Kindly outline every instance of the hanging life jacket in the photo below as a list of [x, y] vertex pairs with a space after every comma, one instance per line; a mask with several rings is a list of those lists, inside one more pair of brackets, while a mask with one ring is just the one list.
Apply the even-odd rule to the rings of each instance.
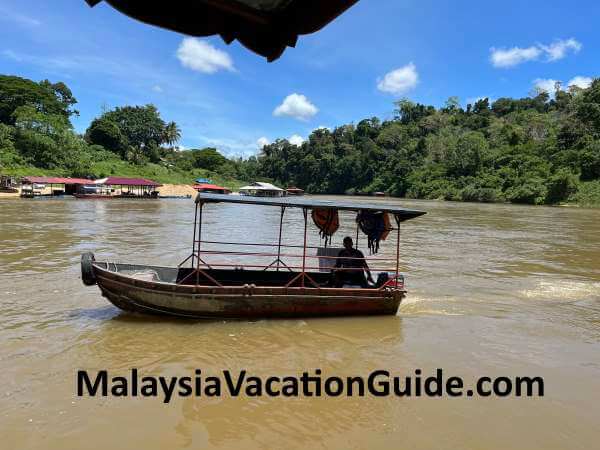
[[364, 211], [362, 210], [357, 214], [356, 221], [361, 231], [368, 237], [368, 246], [371, 254], [375, 254], [378, 252], [380, 240], [385, 240], [392, 229], [391, 223], [387, 212], [380, 212]]
[[320, 231], [320, 237], [326, 241], [324, 245], [326, 248], [329, 242], [330, 245], [333, 234], [339, 229], [339, 220], [338, 211], [334, 209], [324, 209], [316, 208], [312, 210], [311, 214], [313, 221]]

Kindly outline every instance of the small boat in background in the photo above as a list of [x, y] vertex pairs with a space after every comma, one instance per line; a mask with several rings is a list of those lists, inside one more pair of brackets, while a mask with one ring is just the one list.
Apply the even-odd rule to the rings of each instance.
[[225, 187], [220, 186], [212, 183], [199, 183], [192, 186], [197, 192], [211, 193], [218, 194], [230, 194], [231, 190]]
[[283, 197], [286, 195], [286, 191], [270, 183], [264, 182], [255, 182], [239, 189], [239, 194], [243, 196], [258, 197]]
[[291, 187], [286, 188], [287, 195], [292, 196], [300, 196], [304, 195], [304, 190], [296, 187], [295, 186], [291, 186]]

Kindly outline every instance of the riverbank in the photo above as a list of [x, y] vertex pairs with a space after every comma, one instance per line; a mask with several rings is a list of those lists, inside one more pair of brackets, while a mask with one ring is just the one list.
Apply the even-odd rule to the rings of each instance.
[[[160, 196], [183, 196], [190, 195], [193, 197], [198, 193], [191, 185], [179, 184], [170, 184], [166, 183], [156, 189], [158, 190]], [[20, 198], [20, 192], [12, 193], [6, 193], [0, 192], [0, 199], [7, 198]]]
[[208, 178], [216, 184], [235, 190], [247, 183], [232, 176], [226, 175], [203, 169], [194, 169], [187, 171], [159, 164], [149, 163], [137, 165], [114, 158], [108, 161], [94, 162], [90, 172], [80, 173], [74, 173], [61, 169], [46, 169], [30, 165], [6, 166], [0, 165], [0, 175], [20, 177], [31, 176], [81, 177], [86, 177], [97, 179], [113, 176], [133, 178], [146, 178], [165, 185], [192, 185], [197, 178]]
[[195, 196], [197, 192], [191, 185], [171, 184], [164, 184], [157, 189], [158, 193], [159, 191], [159, 196], [184, 196], [188, 195]]

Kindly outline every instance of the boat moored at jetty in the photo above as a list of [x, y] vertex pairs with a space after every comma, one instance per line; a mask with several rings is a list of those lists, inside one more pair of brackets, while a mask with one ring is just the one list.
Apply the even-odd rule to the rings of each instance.
[[264, 182], [255, 182], [251, 184], [240, 188], [239, 189], [239, 194], [243, 196], [260, 197], [282, 197], [286, 195], [286, 191], [270, 183]]
[[[96, 261], [92, 253], [83, 254], [81, 262], [82, 278], [85, 285], [98, 285], [104, 297], [122, 310], [194, 318], [253, 318], [370, 315], [394, 315], [406, 293], [399, 264], [400, 246], [400, 223], [426, 213], [380, 202], [342, 202], [293, 197], [275, 198], [254, 198], [246, 196], [199, 193], [196, 198], [192, 253], [176, 267], [168, 267]], [[222, 242], [206, 240], [203, 236], [203, 211], [220, 203], [276, 207], [280, 209], [278, 244], [247, 242]], [[327, 243], [339, 225], [338, 211], [356, 212], [357, 229], [368, 235], [369, 248], [375, 255], [381, 242], [392, 232], [396, 235], [396, 259], [372, 257], [368, 258], [369, 263], [380, 263], [386, 267], [371, 267], [370, 271], [379, 271], [377, 282], [357, 284], [343, 275], [343, 283], [334, 282], [334, 275], [360, 271], [362, 278], [365, 256], [342, 256], [339, 249], [328, 247], [309, 247], [307, 238], [309, 214]], [[303, 243], [299, 245], [282, 245], [283, 218], [287, 208], [300, 208], [303, 215]], [[207, 261], [209, 256], [256, 258], [261, 257], [275, 258], [270, 264], [219, 262]], [[239, 247], [262, 247], [277, 248], [274, 252], [240, 251]], [[207, 250], [202, 244], [217, 244], [221, 246], [236, 246], [231, 250]], [[282, 253], [282, 249], [302, 250], [297, 254]], [[300, 262], [293, 264], [286, 264], [281, 258], [292, 259]], [[341, 257], [352, 264], [337, 264]], [[316, 256], [307, 254], [317, 248]], [[391, 225], [390, 217], [394, 218], [395, 226]], [[317, 260], [319, 265], [308, 261]]]

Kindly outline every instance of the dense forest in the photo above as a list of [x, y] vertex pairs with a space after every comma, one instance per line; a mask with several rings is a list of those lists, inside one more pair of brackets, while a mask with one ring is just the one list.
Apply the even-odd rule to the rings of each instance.
[[518, 99], [501, 98], [491, 103], [485, 98], [463, 109], [456, 97], [450, 97], [442, 109], [415, 103], [405, 99], [397, 101], [394, 119], [382, 122], [377, 118], [366, 119], [354, 124], [339, 126], [332, 130], [318, 129], [299, 147], [284, 140], [265, 146], [259, 156], [246, 161], [257, 176], [268, 177], [284, 185], [296, 185], [313, 193], [368, 193], [378, 191], [401, 197], [489, 202], [508, 202], [534, 204], [553, 204], [570, 201], [587, 204], [600, 202], [600, 80], [595, 80], [588, 89], [572, 88], [565, 92], [558, 84], [555, 93], [537, 92], [530, 97]]
[[282, 139], [263, 147], [256, 157], [227, 159], [214, 148], [180, 151], [173, 147], [182, 136], [177, 123], [164, 121], [154, 105], [118, 107], [101, 113], [81, 136], [74, 132], [69, 118], [76, 113], [76, 100], [65, 83], [37, 82], [13, 76], [0, 76], [0, 173], [21, 173], [34, 167], [39, 172], [78, 176], [101, 177], [114, 174], [148, 176], [164, 182], [190, 183], [195, 176], [210, 176], [233, 187], [244, 181], [267, 179], [284, 186], [295, 185], [311, 193], [345, 194], [381, 192], [402, 197], [467, 201], [554, 204], [569, 202], [587, 205], [600, 205], [600, 80], [596, 80], [586, 89], [572, 87], [566, 92], [557, 83], [554, 94], [540, 91], [521, 99], [501, 98], [491, 103], [484, 98], [462, 109], [458, 98], [450, 97], [441, 109], [404, 100], [396, 101], [394, 119], [383, 121], [372, 118], [332, 129], [316, 129], [300, 147]]

